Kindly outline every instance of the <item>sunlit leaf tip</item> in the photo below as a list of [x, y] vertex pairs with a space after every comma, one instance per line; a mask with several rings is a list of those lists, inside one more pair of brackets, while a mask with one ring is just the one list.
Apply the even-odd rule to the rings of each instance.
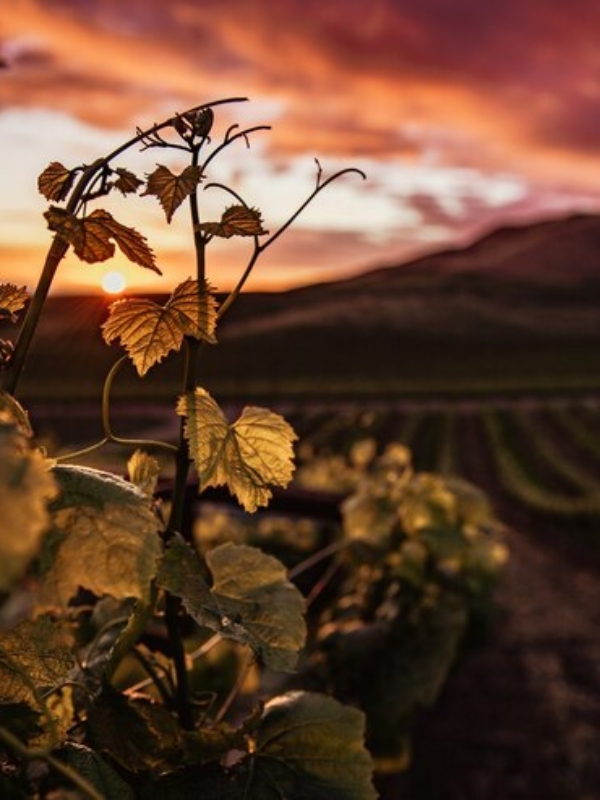
[[253, 512], [260, 506], [267, 505], [272, 495], [271, 487], [285, 487], [290, 481], [294, 472], [293, 442], [298, 438], [292, 428], [283, 417], [267, 409], [256, 407], [246, 407], [239, 418], [231, 425], [214, 399], [203, 389], [198, 387], [194, 392], [182, 396], [178, 402], [177, 413], [186, 418], [184, 430], [199, 478], [201, 490], [210, 486], [226, 485], [247, 511]]

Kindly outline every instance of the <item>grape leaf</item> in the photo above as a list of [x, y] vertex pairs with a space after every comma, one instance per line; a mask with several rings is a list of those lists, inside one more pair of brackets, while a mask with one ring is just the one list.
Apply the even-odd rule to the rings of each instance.
[[160, 524], [143, 493], [129, 483], [111, 474], [84, 467], [58, 466], [52, 472], [62, 492], [52, 505], [52, 534], [49, 545], [50, 565], [44, 579], [38, 606], [43, 609], [64, 608], [81, 586], [100, 596], [110, 595], [118, 599], [133, 597], [147, 601], [161, 548], [158, 533]]
[[0, 390], [0, 423], [14, 424], [20, 433], [26, 437], [31, 437], [33, 433], [29, 419], [28, 413], [14, 397], [5, 391]]
[[153, 195], [157, 197], [166, 215], [167, 223], [171, 221], [174, 213], [188, 195], [194, 192], [202, 177], [201, 168], [196, 165], [188, 165], [180, 175], [175, 175], [166, 166], [158, 165], [155, 171], [148, 176], [146, 190], [142, 195]]
[[67, 169], [61, 162], [54, 161], [41, 173], [38, 179], [38, 188], [40, 192], [47, 200], [60, 202], [67, 197], [72, 186], [76, 171]]
[[120, 765], [129, 771], [139, 772], [151, 769], [163, 770], [180, 764], [182, 759], [180, 731], [175, 718], [163, 705], [152, 702], [144, 698], [130, 699], [111, 687], [105, 686], [88, 712], [88, 724], [89, 740], [95, 750], [108, 753]]
[[290, 425], [279, 415], [266, 409], [257, 407], [246, 407], [236, 422], [229, 424], [219, 406], [205, 390], [196, 387], [195, 392], [182, 396], [178, 402], [177, 413], [186, 418], [184, 430], [199, 477], [201, 490], [210, 486], [226, 485], [247, 511], [253, 512], [260, 506], [266, 506], [272, 495], [269, 485], [286, 486], [291, 479], [294, 470], [293, 457], [293, 443], [297, 437]]
[[37, 691], [53, 689], [62, 684], [69, 676], [75, 665], [72, 640], [66, 628], [48, 616], [41, 616], [35, 620], [25, 620], [11, 630], [3, 632], [0, 642], [0, 703], [15, 702], [37, 703]]
[[[47, 528], [50, 520], [47, 508], [48, 501], [56, 495], [56, 486], [42, 455], [31, 447], [19, 428], [2, 420], [0, 424], [0, 591], [7, 591], [23, 574], [30, 560], [38, 551], [42, 536]], [[8, 406], [4, 403], [3, 413]]]
[[116, 168], [116, 172], [118, 176], [113, 185], [124, 195], [132, 193], [136, 193], [138, 188], [143, 185], [143, 181], [138, 178], [134, 173], [124, 168]]
[[118, 222], [106, 210], [96, 209], [87, 217], [79, 218], [65, 210], [52, 205], [44, 214], [49, 228], [70, 244], [79, 258], [88, 263], [102, 262], [112, 257], [115, 251], [114, 240], [128, 260], [162, 275], [156, 264], [154, 254], [148, 245], [145, 237], [132, 228], [125, 226]]
[[164, 306], [143, 298], [126, 298], [111, 304], [108, 319], [102, 326], [104, 339], [109, 344], [118, 337], [124, 346], [141, 377], [155, 364], [159, 362], [171, 351], [180, 349], [185, 335], [215, 343], [214, 331], [216, 323], [216, 303], [208, 283], [200, 288], [197, 281], [188, 279], [175, 288], [174, 292]]
[[21, 310], [29, 298], [29, 296], [25, 286], [19, 287], [10, 283], [0, 284], [0, 315], [8, 317], [12, 322], [16, 321], [15, 313]]
[[72, 742], [68, 742], [61, 750], [61, 759], [70, 767], [83, 777], [96, 789], [101, 793], [105, 800], [134, 800], [135, 796], [133, 790], [105, 760], [95, 751], [83, 745]]
[[[18, 708], [25, 705], [35, 713], [27, 738], [36, 737], [38, 744], [50, 744], [54, 746], [64, 740], [68, 727], [72, 724], [73, 710], [70, 688], [59, 688], [71, 677], [75, 667], [74, 648], [71, 633], [66, 626], [49, 617], [40, 617], [34, 621], [26, 620], [8, 632], [4, 632], [0, 640], [0, 704]], [[37, 721], [45, 721], [41, 728], [47, 732], [41, 734]]]
[[152, 496], [155, 490], [158, 476], [159, 476], [161, 469], [159, 461], [154, 457], [138, 449], [134, 453], [129, 460], [127, 464], [127, 470], [130, 481], [142, 491], [147, 496]]
[[298, 652], [304, 644], [306, 631], [303, 615], [305, 606], [304, 600], [295, 586], [288, 581], [285, 567], [276, 559], [252, 547], [227, 543], [207, 552], [206, 561], [213, 578], [213, 585], [209, 588], [203, 577], [203, 569], [197, 554], [179, 537], [175, 537], [169, 546], [160, 568], [157, 581], [161, 586], [180, 598], [189, 614], [200, 624], [218, 632], [223, 636], [250, 646], [265, 665], [277, 670], [291, 671], [295, 668]]
[[187, 800], [197, 796], [197, 786], [201, 784], [203, 800], [321, 800], [375, 800], [377, 794], [372, 784], [373, 763], [364, 745], [364, 715], [358, 710], [341, 704], [332, 698], [311, 693], [295, 692], [276, 697], [266, 704], [256, 736], [250, 747], [250, 754], [228, 769], [216, 764], [209, 765], [199, 776], [191, 771], [183, 771], [154, 782], [142, 795], [143, 800]]
[[241, 205], [232, 205], [223, 212], [220, 222], [213, 222], [201, 223], [198, 228], [209, 235], [225, 238], [229, 238], [233, 236], [254, 236], [263, 235], [269, 233], [263, 227], [260, 211], [255, 208], [251, 208]]

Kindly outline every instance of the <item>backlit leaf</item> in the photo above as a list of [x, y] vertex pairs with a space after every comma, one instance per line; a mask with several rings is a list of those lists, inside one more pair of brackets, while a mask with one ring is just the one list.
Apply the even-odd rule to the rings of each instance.
[[136, 193], [138, 189], [144, 183], [134, 173], [124, 168], [117, 168], [115, 171], [118, 176], [113, 185], [124, 195], [134, 193]]
[[53, 206], [44, 214], [49, 228], [71, 245], [79, 258], [88, 263], [102, 262], [112, 257], [115, 251], [114, 241], [129, 260], [155, 272], [161, 274], [155, 262], [155, 257], [145, 238], [134, 229], [123, 225], [115, 220], [107, 211], [100, 209], [95, 210], [87, 217], [79, 218], [63, 209]]
[[209, 222], [200, 224], [199, 229], [209, 235], [227, 238], [234, 236], [254, 236], [263, 235], [269, 233], [263, 227], [260, 211], [255, 208], [251, 208], [241, 205], [232, 205], [225, 210], [220, 221], [221, 222]]
[[27, 290], [25, 286], [19, 287], [10, 283], [0, 284], [0, 315], [4, 317], [9, 317], [12, 321], [16, 321], [15, 313], [21, 310], [29, 298]]
[[201, 180], [201, 168], [196, 165], [188, 165], [179, 176], [174, 174], [166, 167], [159, 164], [156, 169], [147, 177], [147, 188], [143, 195], [153, 195], [157, 197], [166, 215], [167, 222], [170, 222], [174, 213], [188, 195], [193, 193]]
[[260, 506], [266, 506], [272, 495], [271, 486], [286, 486], [291, 479], [294, 470], [293, 457], [293, 443], [297, 438], [293, 430], [283, 417], [266, 409], [257, 407], [246, 407], [236, 422], [229, 424], [219, 406], [205, 390], [198, 388], [193, 392], [180, 397], [176, 413], [186, 418], [184, 430], [199, 477], [201, 490], [210, 486], [226, 485], [247, 511], [253, 512]]
[[38, 188], [40, 192], [47, 200], [59, 202], [67, 198], [75, 176], [75, 171], [68, 169], [58, 161], [54, 161], [41, 173], [38, 179]]
[[143, 800], [190, 800], [197, 795], [197, 787], [201, 784], [203, 800], [375, 800], [377, 794], [372, 784], [373, 761], [364, 746], [364, 715], [358, 710], [342, 705], [332, 698], [311, 693], [295, 692], [275, 698], [266, 705], [256, 736], [250, 748], [251, 753], [229, 769], [211, 764], [200, 776], [184, 771], [154, 783], [142, 796]]
[[30, 438], [33, 434], [28, 413], [18, 401], [11, 395], [4, 391], [0, 390], [0, 423], [14, 424], [22, 435]]
[[255, 548], [227, 543], [207, 552], [206, 561], [214, 582], [211, 587], [205, 582], [203, 568], [196, 553], [181, 538], [175, 537], [168, 548], [157, 577], [158, 584], [180, 598], [188, 613], [201, 625], [217, 631], [224, 637], [249, 645], [265, 665], [277, 670], [288, 671], [295, 669], [298, 653], [304, 644], [306, 631], [303, 615], [305, 606], [304, 600], [294, 585], [288, 581], [285, 567], [276, 559]]
[[107, 800], [134, 800], [135, 796], [133, 791], [129, 786], [119, 775], [98, 753], [83, 745], [69, 742], [62, 749], [60, 754], [61, 760], [83, 777]]
[[151, 455], [140, 450], [136, 450], [127, 463], [127, 470], [130, 481], [142, 491], [146, 496], [152, 496], [155, 490], [158, 477], [160, 473], [161, 469], [159, 461]]
[[26, 620], [0, 637], [0, 704], [19, 707], [24, 704], [43, 719], [46, 736], [39, 738], [38, 725], [32, 726], [31, 735], [35, 735], [39, 744], [45, 743], [55, 745], [63, 740], [72, 721], [73, 709], [70, 688], [60, 688], [70, 678], [75, 667], [73, 640], [66, 626], [48, 617], [40, 617], [34, 621]]
[[108, 320], [102, 326], [104, 339], [109, 344], [116, 338], [120, 339], [134, 364], [139, 375], [143, 376], [155, 364], [161, 361], [169, 352], [180, 349], [185, 335], [211, 342], [215, 341], [214, 332], [216, 321], [216, 303], [208, 285], [199, 288], [197, 281], [189, 279], [178, 285], [164, 307], [145, 298], [126, 298], [115, 302], [110, 307]]
[[131, 484], [111, 474], [84, 467], [58, 466], [52, 471], [62, 493], [52, 506], [51, 564], [45, 577], [39, 602], [41, 608], [64, 608], [80, 587], [90, 590], [99, 596], [110, 595], [118, 599], [133, 597], [147, 600], [161, 550], [158, 534], [160, 523], [149, 507], [148, 497]]
[[173, 766], [181, 762], [182, 758], [180, 732], [176, 719], [163, 705], [144, 699], [130, 699], [110, 687], [105, 687], [88, 713], [88, 723], [89, 739], [95, 750], [109, 754], [116, 762], [129, 771], [138, 772], [150, 769], [165, 769], [169, 764]]
[[[6, 423], [3, 418], [0, 423], [0, 591], [6, 591], [21, 577], [33, 556], [37, 554], [42, 536], [49, 525], [48, 502], [55, 496], [57, 491], [54, 479], [48, 471], [45, 460], [42, 455], [31, 447], [21, 430], [13, 424]], [[3, 417], [7, 414], [8, 405], [4, 402]]]
[[42, 616], [33, 621], [27, 620], [0, 636], [0, 702], [36, 702], [37, 692], [56, 688], [66, 680], [75, 666], [73, 651], [73, 643], [65, 628], [49, 617]]

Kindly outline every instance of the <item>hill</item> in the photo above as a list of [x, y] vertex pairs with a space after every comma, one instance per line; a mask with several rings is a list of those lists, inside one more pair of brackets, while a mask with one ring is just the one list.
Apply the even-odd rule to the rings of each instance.
[[[600, 387], [600, 216], [577, 215], [566, 219], [496, 230], [466, 248], [442, 251], [401, 265], [376, 269], [353, 278], [278, 293], [244, 294], [219, 328], [219, 348], [205, 348], [202, 358], [207, 384], [226, 394], [300, 394], [441, 392], [568, 390]], [[25, 383], [28, 392], [41, 382], [49, 394], [98, 392], [103, 376], [120, 353], [118, 347], [105, 348], [98, 329], [109, 301], [100, 297], [52, 297], [36, 340]], [[177, 359], [172, 357], [156, 382], [151, 375], [144, 383], [143, 391], [156, 394], [176, 391]], [[118, 384], [125, 393], [133, 391], [132, 376], [123, 375]]]

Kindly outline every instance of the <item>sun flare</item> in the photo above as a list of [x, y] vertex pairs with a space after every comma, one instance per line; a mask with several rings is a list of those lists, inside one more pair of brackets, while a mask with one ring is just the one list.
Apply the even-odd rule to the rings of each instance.
[[120, 294], [126, 287], [127, 283], [124, 274], [118, 271], [108, 271], [102, 276], [101, 285], [104, 292], [108, 294]]

